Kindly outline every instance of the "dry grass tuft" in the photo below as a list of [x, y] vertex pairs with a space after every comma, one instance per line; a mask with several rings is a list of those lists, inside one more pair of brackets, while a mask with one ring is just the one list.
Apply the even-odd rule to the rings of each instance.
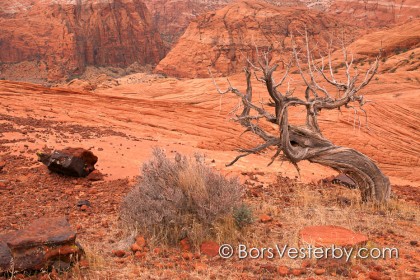
[[195, 160], [177, 154], [174, 160], [167, 158], [163, 149], [156, 148], [153, 152], [153, 158], [148, 162], [144, 164], [142, 169], [143, 177], [138, 184], [124, 199], [121, 212], [122, 220], [131, 227], [136, 229], [153, 241], [168, 244], [175, 244], [182, 238], [189, 238], [193, 245], [197, 246], [205, 239], [215, 239], [219, 241], [232, 241], [238, 238], [240, 232], [233, 215], [234, 209], [241, 204], [242, 187], [236, 178], [227, 178], [205, 165], [203, 157], [196, 155]]

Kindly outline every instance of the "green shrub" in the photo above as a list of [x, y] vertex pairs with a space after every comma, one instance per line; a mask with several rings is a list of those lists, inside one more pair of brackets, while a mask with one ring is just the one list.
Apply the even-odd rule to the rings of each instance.
[[243, 228], [248, 225], [254, 222], [253, 214], [251, 209], [248, 205], [244, 204], [242, 204], [237, 207], [234, 208], [233, 214], [235, 221], [236, 225], [240, 228]]

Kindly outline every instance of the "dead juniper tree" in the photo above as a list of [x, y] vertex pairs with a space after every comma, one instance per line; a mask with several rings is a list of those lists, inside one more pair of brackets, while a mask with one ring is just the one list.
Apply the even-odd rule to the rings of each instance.
[[[246, 128], [246, 132], [252, 132], [262, 139], [263, 143], [251, 149], [242, 149], [243, 154], [236, 157], [228, 166], [232, 165], [239, 159], [250, 154], [257, 153], [270, 147], [275, 147], [276, 151], [270, 164], [279, 157], [292, 163], [299, 172], [298, 162], [304, 160], [330, 167], [349, 176], [356, 184], [360, 190], [363, 201], [372, 200], [378, 202], [386, 202], [390, 195], [390, 181], [369, 157], [351, 148], [336, 146], [322, 135], [317, 118], [322, 110], [332, 110], [344, 107], [364, 112], [363, 105], [367, 102], [359, 91], [367, 86], [377, 72], [379, 57], [372, 63], [359, 82], [359, 72], [353, 66], [353, 57], [349, 58], [346, 48], [343, 46], [345, 72], [345, 81], [342, 82], [335, 78], [330, 51], [327, 58], [314, 59], [310, 49], [308, 36], [306, 33], [306, 45], [302, 49], [304, 54], [300, 53], [292, 37], [293, 50], [290, 64], [285, 65], [285, 72], [277, 83], [272, 75], [279, 66], [269, 64], [268, 52], [264, 53], [255, 65], [248, 59], [248, 66], [244, 69], [247, 83], [246, 92], [242, 92], [229, 83], [228, 90], [222, 91], [212, 79], [220, 94], [233, 93], [241, 99], [242, 112], [233, 119]], [[298, 98], [289, 86], [282, 92], [279, 88], [286, 80], [293, 65], [296, 67], [306, 87], [304, 97]], [[251, 81], [252, 71], [257, 80], [265, 85], [270, 99], [269, 106], [264, 106], [263, 102], [254, 102]], [[300, 106], [306, 109], [306, 123], [303, 127], [289, 123], [289, 110], [290, 106]], [[276, 134], [269, 133], [262, 124], [262, 119], [276, 125]], [[332, 95], [317, 79], [329, 84], [337, 89], [337, 94]], [[266, 110], [270, 105], [275, 110]]]

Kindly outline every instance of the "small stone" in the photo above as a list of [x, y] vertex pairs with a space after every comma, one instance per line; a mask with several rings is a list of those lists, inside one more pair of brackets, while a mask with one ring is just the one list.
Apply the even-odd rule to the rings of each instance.
[[103, 180], [104, 176], [99, 170], [93, 170], [86, 178], [90, 181], [99, 181]]
[[418, 241], [413, 240], [411, 241], [410, 242], [411, 247], [412, 246], [416, 246], [418, 243]]
[[136, 239], [136, 244], [141, 248], [145, 247], [146, 246], [146, 242], [144, 237], [142, 236], [137, 236]]
[[315, 269], [314, 272], [316, 275], [321, 275], [325, 274], [326, 270], [327, 269], [317, 268], [319, 269]]
[[123, 250], [115, 250], [111, 253], [117, 257], [121, 258], [125, 256], [126, 252]]
[[131, 245], [131, 250], [134, 252], [140, 251], [142, 250], [142, 246], [141, 248], [137, 243], [135, 243]]
[[265, 223], [267, 223], [273, 220], [274, 219], [270, 216], [265, 214], [263, 214], [259, 216], [260, 222]]
[[86, 205], [82, 205], [80, 208], [81, 211], [87, 211], [88, 210], [88, 206]]
[[203, 271], [207, 269], [209, 267], [204, 263], [199, 262], [194, 264], [194, 269], [198, 271]]
[[214, 257], [219, 255], [219, 244], [213, 241], [206, 241], [202, 243], [200, 247], [200, 251], [201, 253], [210, 257]]
[[154, 254], [159, 255], [161, 253], [161, 249], [159, 248], [154, 248], [153, 251]]
[[135, 257], [138, 259], [142, 259], [146, 257], [145, 256], [148, 254], [146, 252], [142, 252], [138, 251], [135, 253]]
[[281, 276], [287, 276], [289, 274], [289, 270], [291, 270], [286, 266], [279, 266], [277, 269], [278, 274]]
[[305, 273], [304, 272], [302, 269], [292, 269], [291, 272], [291, 274], [295, 276], [299, 276]]
[[91, 204], [89, 200], [80, 200], [75, 204], [79, 207], [80, 207], [84, 205], [89, 206], [91, 206]]
[[182, 254], [182, 258], [186, 260], [192, 260], [193, 258], [193, 254], [190, 252], [183, 252]]
[[368, 275], [369, 279], [374, 280], [381, 280], [382, 278], [381, 274], [379, 272], [375, 271], [370, 271]]

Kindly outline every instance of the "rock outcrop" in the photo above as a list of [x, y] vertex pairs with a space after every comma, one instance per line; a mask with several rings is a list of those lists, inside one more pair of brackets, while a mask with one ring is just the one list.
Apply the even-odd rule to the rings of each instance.
[[175, 46], [158, 65], [154, 71], [174, 76], [191, 78], [200, 77], [209, 77], [208, 66], [223, 75], [229, 75], [240, 71], [245, 64], [246, 57], [255, 58], [257, 54], [256, 45], [260, 51], [272, 50], [272, 56], [280, 59], [280, 53], [284, 50], [290, 55], [291, 44], [289, 35], [293, 32], [298, 39], [306, 28], [309, 34], [313, 36], [318, 45], [325, 46], [336, 33], [349, 32], [348, 39], [352, 40], [352, 36], [356, 31], [347, 24], [329, 15], [319, 11], [295, 7], [291, 8], [281, 7], [264, 2], [247, 0], [231, 4], [215, 12], [210, 12], [200, 16], [190, 24], [187, 30]]
[[104, 66], [127, 66], [135, 62], [142, 64], [156, 64], [164, 55], [165, 51], [159, 34], [153, 25], [151, 16], [145, 4], [140, 0], [96, 0], [92, 1], [84, 0], [55, 0], [41, 1], [20, 0], [2, 3], [0, 9], [0, 78], [35, 81], [58, 80], [82, 73], [87, 65]]
[[24, 229], [2, 235], [0, 235], [0, 273], [7, 272], [36, 271], [35, 270], [47, 269], [53, 266], [57, 269], [62, 269], [67, 268], [83, 254], [83, 250], [76, 242], [76, 233], [73, 231], [65, 217], [58, 217], [56, 218], [42, 218], [35, 221]]

